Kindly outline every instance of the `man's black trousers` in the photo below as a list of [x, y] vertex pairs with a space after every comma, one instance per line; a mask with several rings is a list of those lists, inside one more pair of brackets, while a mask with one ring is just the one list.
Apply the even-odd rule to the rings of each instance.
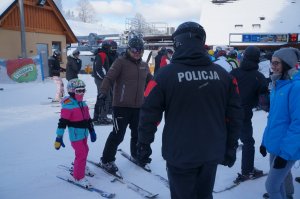
[[131, 131], [131, 140], [130, 145], [131, 155], [136, 158], [136, 147], [138, 135], [139, 112], [139, 108], [117, 107], [113, 107], [113, 124], [114, 126], [112, 131], [108, 137], [103, 151], [103, 155], [101, 159], [103, 163], [112, 162], [110, 161], [115, 161], [115, 156], [117, 152], [118, 145], [123, 141], [128, 124]]
[[167, 169], [168, 177], [170, 185], [171, 199], [213, 199], [212, 193], [213, 191], [215, 180], [217, 168], [217, 164], [213, 163], [205, 163], [197, 168], [185, 169], [175, 167], [167, 163]]

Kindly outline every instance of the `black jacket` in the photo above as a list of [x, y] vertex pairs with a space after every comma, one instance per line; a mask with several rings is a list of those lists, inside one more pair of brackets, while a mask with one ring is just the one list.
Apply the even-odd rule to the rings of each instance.
[[146, 98], [140, 112], [139, 133], [138, 139], [140, 143], [151, 144], [154, 140], [154, 134], [157, 129], [157, 125], [162, 119], [163, 112], [165, 112], [165, 125], [163, 131], [162, 150], [162, 154], [167, 163], [180, 168], [194, 168], [208, 162], [217, 163], [221, 163], [224, 159], [227, 152], [231, 150], [235, 151], [242, 120], [242, 110], [240, 103], [237, 86], [231, 77], [223, 68], [218, 65], [211, 63], [210, 59], [203, 48], [194, 48], [194, 43], [187, 43], [182, 50], [175, 50], [171, 63], [163, 68], [161, 68], [155, 77], [154, 81], [149, 83], [145, 93]]
[[101, 79], [102, 80], [105, 76], [109, 68], [109, 60], [107, 55], [104, 51], [100, 50], [95, 56], [95, 59], [93, 65], [93, 77], [97, 79]]
[[81, 69], [82, 63], [82, 61], [81, 60], [74, 57], [74, 56], [71, 55], [67, 57], [66, 75], [66, 78], [68, 81], [75, 78], [78, 78], [78, 75]]
[[116, 52], [114, 53], [108, 53], [109, 65], [109, 69], [111, 67], [113, 63], [119, 56], [120, 55]]
[[60, 68], [60, 63], [59, 59], [54, 58], [56, 57], [51, 56], [48, 60], [49, 74], [50, 77], [57, 76], [59, 77], [60, 76], [61, 66]]
[[267, 92], [268, 84], [267, 80], [264, 76], [263, 74], [258, 71], [259, 66], [258, 65], [255, 61], [244, 59], [241, 63], [239, 68], [234, 69], [229, 73], [232, 75], [237, 79], [238, 85], [240, 92], [242, 107], [243, 105], [245, 115], [245, 119], [251, 119], [253, 114], [252, 109], [257, 106], [258, 102], [259, 95]]

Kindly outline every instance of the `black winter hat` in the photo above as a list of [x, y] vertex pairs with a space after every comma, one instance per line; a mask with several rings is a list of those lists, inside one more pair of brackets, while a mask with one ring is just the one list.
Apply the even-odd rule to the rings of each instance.
[[173, 41], [179, 35], [183, 34], [184, 33], [195, 33], [191, 35], [194, 37], [196, 37], [201, 39], [203, 43], [203, 45], [205, 44], [206, 36], [206, 34], [204, 28], [199, 24], [195, 22], [184, 22], [178, 26], [176, 30], [172, 35]]
[[248, 46], [245, 50], [244, 55], [244, 59], [252, 61], [256, 63], [259, 63], [260, 53], [260, 49], [258, 47], [252, 46]]
[[134, 37], [130, 39], [128, 43], [128, 48], [133, 48], [140, 49], [140, 50], [144, 49], [144, 44], [142, 39], [138, 37]]

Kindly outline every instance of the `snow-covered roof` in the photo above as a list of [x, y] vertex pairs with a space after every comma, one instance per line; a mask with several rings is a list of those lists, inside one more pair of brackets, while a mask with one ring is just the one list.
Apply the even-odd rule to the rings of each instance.
[[115, 33], [119, 33], [119, 31], [117, 28], [107, 25], [105, 25], [97, 23], [87, 23], [79, 21], [71, 20], [66, 20], [68, 24], [76, 36], [86, 36], [90, 34], [91, 33], [96, 33], [99, 35]]
[[0, 17], [6, 10], [15, 0], [1, 0], [0, 3]]
[[229, 45], [229, 34], [234, 33], [300, 33], [300, 17], [299, 19], [300, 2], [293, 0], [276, 0], [276, 4], [274, 0], [240, 0], [220, 5], [214, 4], [210, 1], [207, 2], [203, 5], [200, 19], [200, 23], [204, 28], [207, 34], [207, 44], [212, 45]]

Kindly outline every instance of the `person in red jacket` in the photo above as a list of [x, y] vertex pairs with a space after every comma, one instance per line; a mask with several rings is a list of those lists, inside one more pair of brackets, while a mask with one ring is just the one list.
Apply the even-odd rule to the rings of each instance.
[[160, 64], [160, 68], [166, 66], [168, 64], [169, 64], [173, 54], [173, 50], [169, 49], [167, 49], [166, 52], [166, 54], [162, 56]]
[[[93, 66], [93, 75], [95, 83], [97, 87], [97, 96], [100, 94], [100, 88], [104, 78], [106, 74], [109, 69], [109, 65], [108, 50], [110, 46], [109, 42], [105, 41], [103, 41], [101, 49], [96, 50]], [[109, 103], [108, 99], [110, 99], [110, 95], [109, 94], [107, 100], [103, 101], [101, 100], [97, 97], [97, 98], [94, 110], [94, 114], [93, 119], [94, 125], [112, 125], [112, 121], [111, 119], [107, 117], [109, 109]]]

